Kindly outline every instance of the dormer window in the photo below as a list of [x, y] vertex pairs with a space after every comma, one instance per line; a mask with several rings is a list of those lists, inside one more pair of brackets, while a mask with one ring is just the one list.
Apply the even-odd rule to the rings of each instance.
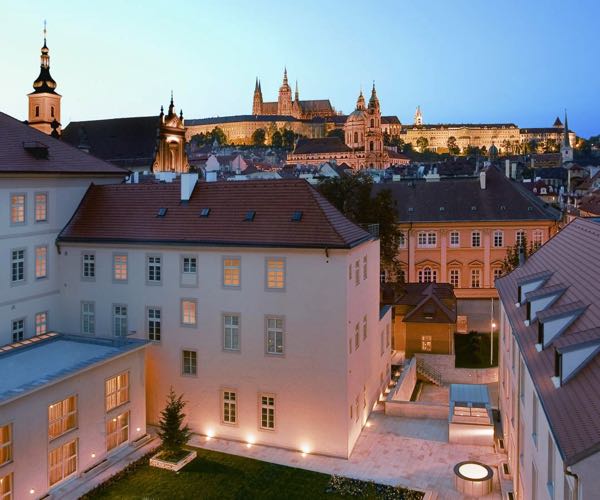
[[562, 284], [556, 284], [546, 287], [542, 287], [526, 293], [525, 298], [527, 302], [527, 319], [531, 321], [535, 320], [537, 313], [548, 308], [561, 297], [568, 287]]
[[575, 376], [586, 366], [588, 362], [595, 358], [600, 351], [600, 339], [597, 334], [592, 330], [572, 334], [573, 338], [556, 348], [555, 361], [555, 376], [562, 386]]
[[542, 333], [542, 348], [547, 347], [557, 338], [572, 324], [577, 320], [587, 307], [584, 303], [578, 301], [553, 307], [552, 307], [538, 313], [537, 320], [544, 325], [538, 330], [538, 334]]
[[543, 271], [541, 272], [535, 273], [528, 276], [524, 276], [517, 281], [518, 289], [518, 302], [522, 304], [524, 300], [527, 293], [531, 291], [536, 290], [547, 282], [547, 280], [551, 277], [553, 273], [549, 271]]

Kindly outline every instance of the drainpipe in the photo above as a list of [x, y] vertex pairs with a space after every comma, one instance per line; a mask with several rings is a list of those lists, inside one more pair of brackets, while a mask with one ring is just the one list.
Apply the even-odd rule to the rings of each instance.
[[579, 480], [577, 475], [573, 473], [569, 470], [569, 466], [565, 466], [567, 467], [564, 467], [564, 472], [565, 474], [574, 478], [574, 487], [575, 485], [573, 498], [578, 498], [578, 494]]

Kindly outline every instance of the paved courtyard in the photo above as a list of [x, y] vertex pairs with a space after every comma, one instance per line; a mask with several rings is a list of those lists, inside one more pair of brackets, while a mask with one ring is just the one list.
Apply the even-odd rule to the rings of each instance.
[[349, 460], [308, 454], [304, 456], [299, 452], [255, 445], [249, 447], [243, 443], [199, 436], [194, 436], [190, 442], [191, 445], [232, 454], [245, 456], [274, 463], [394, 485], [399, 485], [422, 490], [436, 491], [439, 499], [450, 500], [463, 498], [455, 491], [453, 467], [456, 463], [466, 460], [478, 460], [494, 468], [494, 493], [484, 498], [497, 500], [501, 498], [497, 466], [504, 456], [496, 453], [492, 447], [448, 444], [448, 425], [445, 420], [415, 419], [387, 416], [378, 410], [372, 414], [359, 439]]

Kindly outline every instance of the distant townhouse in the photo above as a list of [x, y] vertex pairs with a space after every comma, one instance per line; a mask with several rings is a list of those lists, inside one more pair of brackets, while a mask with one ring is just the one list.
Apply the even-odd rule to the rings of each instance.
[[600, 487], [600, 383], [600, 292], [598, 285], [600, 278], [597, 257], [600, 246], [600, 224], [590, 219], [575, 219], [517, 269], [497, 282], [502, 311], [500, 325], [500, 391], [499, 400], [505, 444], [508, 451], [509, 473], [517, 498], [566, 500], [598, 498]]
[[57, 239], [62, 281], [63, 332], [89, 335], [133, 336], [151, 341], [147, 357], [147, 396], [148, 422], [156, 424], [170, 386], [185, 396], [189, 423], [193, 431], [204, 435], [344, 457], [348, 457], [370, 412], [388, 383], [390, 368], [390, 313], [379, 319], [379, 241], [346, 219], [304, 180], [293, 180], [197, 183], [195, 174], [186, 174], [180, 182], [91, 187], [75, 214]]

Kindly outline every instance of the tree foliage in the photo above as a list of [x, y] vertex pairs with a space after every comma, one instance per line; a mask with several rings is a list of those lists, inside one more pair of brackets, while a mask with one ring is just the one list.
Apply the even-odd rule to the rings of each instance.
[[460, 149], [457, 143], [456, 137], [453, 136], [449, 136], [447, 142], [447, 146], [449, 153], [453, 155], [457, 155], [460, 153]]
[[508, 248], [505, 258], [502, 264], [502, 275], [505, 275], [511, 272], [520, 265], [520, 259], [519, 255], [522, 251], [525, 259], [532, 255], [539, 248], [539, 244], [532, 244], [528, 246], [526, 236], [523, 235], [522, 243], [516, 242], [514, 246]]
[[182, 412], [186, 404], [183, 400], [183, 395], [177, 396], [171, 386], [167, 399], [167, 403], [165, 407], [161, 412], [158, 434], [162, 442], [162, 446], [167, 458], [175, 456], [180, 453], [183, 447], [188, 441], [191, 435], [191, 431], [187, 425], [183, 426], [182, 425], [186, 415]]
[[283, 138], [281, 132], [277, 131], [275, 131], [271, 136], [271, 146], [277, 148], [281, 148], [283, 145]]
[[282, 134], [282, 144], [285, 149], [289, 151], [293, 150], [295, 142], [295, 139], [299, 136], [296, 134], [291, 130], [287, 129], [283, 129]]
[[265, 144], [266, 137], [266, 133], [265, 129], [261, 128], [257, 128], [253, 133], [251, 137], [252, 143], [255, 146], [264, 146]]
[[429, 144], [429, 142], [427, 138], [422, 136], [417, 139], [416, 144], [420, 151], [423, 152], [428, 148]]
[[399, 269], [399, 264], [397, 260], [397, 251], [400, 240], [400, 233], [396, 221], [396, 214], [393, 197], [389, 189], [379, 191], [376, 196], [372, 196], [372, 178], [365, 174], [360, 173], [353, 175], [327, 179], [321, 182], [319, 190], [338, 210], [355, 223], [364, 227], [369, 224], [378, 224], [379, 228], [381, 263], [381, 268], [396, 273]]
[[225, 132], [219, 127], [214, 127], [211, 132], [197, 134], [191, 137], [191, 142], [198, 146], [211, 145], [216, 141], [217, 141], [219, 145], [227, 145], [227, 138]]

